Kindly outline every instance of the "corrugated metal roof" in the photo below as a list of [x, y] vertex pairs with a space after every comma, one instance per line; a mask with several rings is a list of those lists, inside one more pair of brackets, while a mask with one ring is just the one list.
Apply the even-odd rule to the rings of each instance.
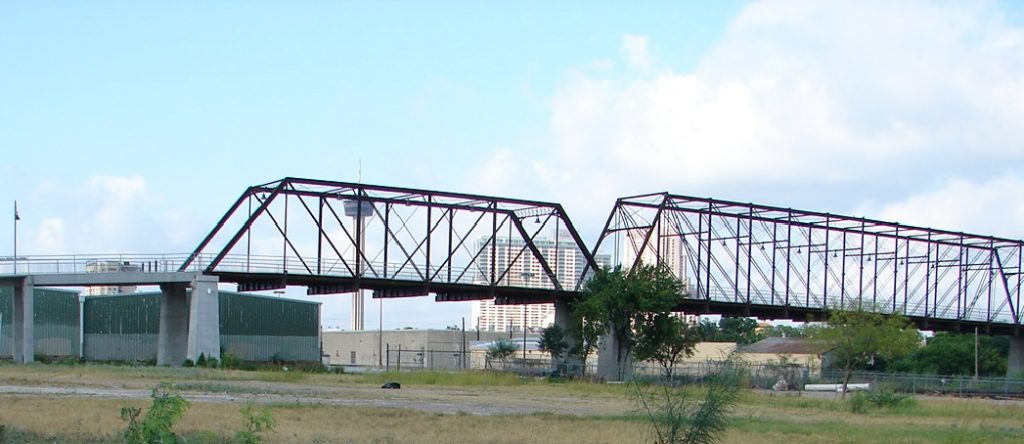
[[740, 348], [739, 352], [746, 353], [785, 354], [809, 354], [818, 355], [828, 351], [829, 347], [825, 344], [804, 338], [769, 337], [755, 343]]

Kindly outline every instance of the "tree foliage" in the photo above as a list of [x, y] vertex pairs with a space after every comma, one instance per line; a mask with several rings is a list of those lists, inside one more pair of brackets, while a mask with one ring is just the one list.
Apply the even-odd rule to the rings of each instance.
[[615, 340], [616, 347], [613, 351], [620, 374], [636, 344], [637, 333], [643, 324], [651, 319], [650, 314], [669, 313], [678, 303], [682, 295], [682, 285], [666, 268], [641, 264], [628, 272], [619, 268], [598, 270], [586, 286], [580, 299], [574, 304], [573, 309], [579, 328], [575, 337], [582, 338], [582, 356], [587, 355], [593, 349], [585, 350], [595, 345], [598, 337], [605, 333], [611, 334]]
[[504, 361], [513, 356], [517, 352], [519, 348], [518, 344], [507, 340], [502, 339], [492, 343], [488, 348], [487, 356], [492, 359]]
[[639, 324], [634, 352], [637, 360], [651, 360], [656, 362], [662, 367], [664, 375], [670, 382], [673, 377], [675, 364], [679, 362], [683, 357], [692, 356], [695, 347], [700, 339], [698, 330], [681, 319], [668, 313], [650, 313], [644, 323]]
[[[926, 340], [926, 345], [905, 357], [887, 364], [886, 370], [891, 371], [951, 375], [973, 375], [975, 371], [975, 335], [941, 332]], [[983, 335], [978, 338], [978, 360], [979, 374], [983, 376], [1002, 376], [1006, 374], [1009, 339], [1003, 336], [987, 336]]]
[[550, 354], [553, 359], [560, 359], [568, 349], [568, 345], [566, 339], [566, 330], [557, 324], [553, 324], [542, 330], [538, 346], [540, 350]]
[[811, 331], [811, 337], [824, 343], [829, 346], [828, 358], [832, 365], [844, 372], [843, 388], [848, 384], [854, 370], [861, 369], [870, 369], [878, 359], [895, 360], [914, 352], [920, 345], [920, 336], [917, 330], [905, 317], [872, 312], [861, 309], [855, 310], [840, 310], [830, 313], [827, 324]]
[[765, 338], [765, 334], [758, 332], [756, 319], [743, 317], [723, 317], [716, 323], [710, 320], [703, 320], [697, 325], [702, 339], [706, 341], [715, 342], [733, 342], [742, 345], [750, 344]]

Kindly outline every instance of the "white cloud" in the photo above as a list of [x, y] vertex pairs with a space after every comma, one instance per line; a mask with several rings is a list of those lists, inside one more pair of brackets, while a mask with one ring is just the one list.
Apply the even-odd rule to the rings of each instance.
[[121, 176], [94, 176], [81, 183], [65, 183], [43, 182], [25, 202], [22, 218], [26, 241], [23, 252], [28, 255], [49, 254], [162, 254], [181, 253], [192, 248], [199, 240], [202, 234], [188, 209], [167, 204], [160, 196], [151, 192], [144, 177], [137, 175]]
[[630, 65], [635, 68], [642, 70], [646, 70], [650, 68], [652, 64], [651, 57], [648, 51], [646, 36], [628, 34], [623, 37], [623, 47]]
[[768, 2], [756, 3], [745, 10], [692, 73], [661, 72], [648, 78], [624, 82], [578, 75], [571, 77], [554, 98], [552, 124], [562, 161], [576, 163], [593, 157], [599, 165], [632, 175], [651, 175], [658, 180], [678, 184], [725, 181], [756, 174], [757, 180], [795, 178], [814, 180], [842, 180], [860, 176], [874, 164], [908, 161], [910, 156], [960, 155], [968, 149], [978, 154], [1021, 156], [1024, 134], [1012, 118], [1024, 110], [1024, 67], [1021, 31], [1003, 24], [993, 11], [966, 6], [907, 3], [846, 5], [836, 2]]
[[[921, 190], [874, 185], [901, 179], [914, 187], [935, 185], [952, 176], [975, 180], [1024, 164], [1024, 127], [1018, 124], [1024, 103], [1024, 31], [1003, 21], [998, 5], [918, 2], [829, 2], [768, 0], [749, 5], [728, 27], [722, 39], [703, 55], [691, 72], [676, 72], [657, 65], [645, 75], [585, 66], [570, 72], [551, 98], [552, 153], [520, 167], [519, 174], [533, 174], [551, 199], [565, 203], [577, 220], [602, 219], [615, 198], [632, 193], [668, 190], [688, 194], [729, 187], [760, 191], [800, 184], [807, 189], [828, 185], [832, 191], [876, 186], [882, 202]], [[627, 63], [633, 67], [650, 62], [644, 36], [627, 36], [622, 40]], [[498, 193], [518, 193], [508, 180], [487, 184]], [[508, 155], [499, 152], [487, 165], [489, 169]], [[820, 196], [823, 206], [844, 196]]]
[[1005, 175], [985, 181], [976, 182], [960, 179], [951, 180], [944, 186], [935, 190], [915, 195], [903, 200], [882, 206], [877, 212], [883, 220], [892, 220], [911, 225], [926, 226], [939, 229], [968, 232], [974, 234], [986, 234], [1019, 239], [1024, 237], [1024, 184], [1024, 178], [1018, 175]]
[[39, 254], [52, 254], [66, 252], [65, 235], [65, 224], [62, 218], [53, 218], [45, 218], [39, 223], [36, 234], [36, 250], [32, 253]]

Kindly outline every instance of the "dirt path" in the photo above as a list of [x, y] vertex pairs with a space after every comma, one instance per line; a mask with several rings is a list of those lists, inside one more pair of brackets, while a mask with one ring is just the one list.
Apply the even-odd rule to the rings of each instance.
[[[524, 414], [543, 412], [576, 415], [610, 414], [621, 409], [617, 402], [571, 397], [547, 397], [539, 399], [533, 396], [516, 397], [503, 392], [483, 393], [454, 389], [432, 388], [392, 390], [357, 388], [322, 387], [303, 385], [294, 388], [289, 384], [276, 384], [268, 383], [218, 384], [211, 387], [218, 391], [189, 390], [190, 386], [200, 386], [204, 384], [181, 383], [181, 395], [193, 402], [206, 403], [241, 403], [278, 404], [295, 403], [299, 404], [412, 409], [426, 412], [447, 414], [464, 413], [476, 415]], [[103, 387], [71, 387], [0, 385], [0, 396], [73, 397], [115, 399], [144, 399], [150, 397], [150, 390], [142, 389]]]

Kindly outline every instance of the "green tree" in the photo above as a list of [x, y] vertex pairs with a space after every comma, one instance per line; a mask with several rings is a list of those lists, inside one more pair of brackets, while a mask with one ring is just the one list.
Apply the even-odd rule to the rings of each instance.
[[502, 339], [492, 343], [488, 348], [487, 356], [491, 359], [501, 361], [507, 368], [507, 360], [513, 356], [517, 352], [519, 348], [518, 344], [507, 340]]
[[591, 280], [587, 283], [577, 307], [584, 315], [584, 323], [592, 330], [611, 334], [616, 345], [613, 350], [620, 378], [636, 342], [635, 332], [651, 313], [668, 313], [678, 304], [682, 295], [682, 285], [666, 268], [641, 264], [627, 273], [620, 268], [612, 270], [604, 269], [597, 271]]
[[542, 330], [538, 346], [540, 350], [550, 354], [553, 359], [560, 359], [567, 350], [568, 346], [566, 339], [566, 330], [557, 324], [553, 324]]
[[665, 378], [669, 381], [673, 381], [674, 367], [683, 357], [692, 356], [696, 345], [699, 340], [699, 334], [697, 328], [689, 325], [684, 321], [669, 313], [653, 313], [648, 315], [646, 321], [639, 324], [634, 351], [634, 354], [638, 360], [652, 360], [661, 365]]
[[711, 342], [733, 342], [742, 345], [751, 344], [767, 337], [767, 335], [757, 331], [757, 320], [753, 318], [739, 317], [723, 317], [716, 323], [706, 319], [701, 321], [697, 327], [702, 339]]
[[846, 388], [854, 370], [869, 368], [878, 359], [894, 360], [910, 354], [920, 346], [920, 336], [917, 330], [906, 317], [870, 312], [860, 308], [856, 310], [840, 310], [830, 313], [827, 323], [809, 332], [812, 338], [821, 341], [830, 347], [828, 354], [831, 364], [843, 372], [843, 396], [845, 399]]
[[570, 311], [572, 315], [569, 333], [574, 340], [567, 351], [568, 355], [577, 357], [581, 363], [580, 374], [585, 374], [587, 366], [587, 360], [597, 347], [601, 336], [604, 332], [604, 325], [600, 311], [596, 304], [589, 304], [580, 299], [570, 302]]
[[[926, 345], [903, 359], [891, 363], [887, 368], [888, 370], [948, 375], [973, 375], [975, 371], [975, 334], [941, 333], [927, 339]], [[978, 364], [980, 376], [1004, 376], [1007, 368], [1008, 338], [1004, 337], [979, 336], [978, 341]]]

